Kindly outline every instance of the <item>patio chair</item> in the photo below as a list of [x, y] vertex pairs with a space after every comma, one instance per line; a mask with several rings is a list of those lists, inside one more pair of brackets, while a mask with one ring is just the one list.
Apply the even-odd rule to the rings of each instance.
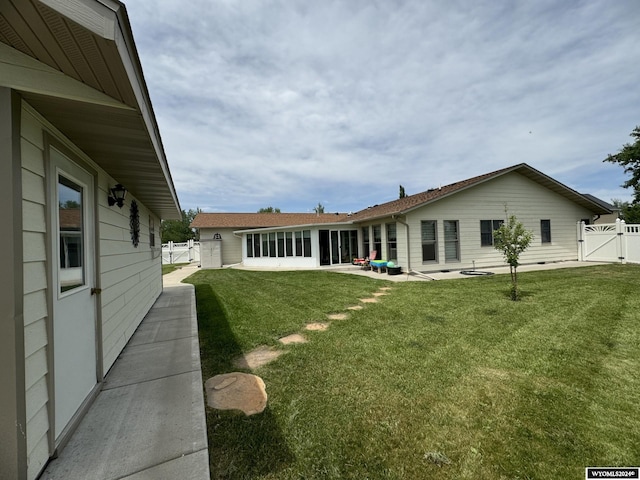
[[366, 269], [370, 267], [370, 263], [371, 261], [376, 259], [377, 255], [377, 250], [372, 250], [374, 251], [371, 251], [369, 256], [365, 258], [361, 266], [362, 269]]

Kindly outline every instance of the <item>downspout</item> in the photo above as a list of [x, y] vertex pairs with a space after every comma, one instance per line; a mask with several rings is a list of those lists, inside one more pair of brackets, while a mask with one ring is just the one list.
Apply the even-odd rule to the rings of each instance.
[[406, 241], [407, 263], [407, 279], [410, 273], [418, 276], [427, 278], [431, 280], [436, 280], [436, 279], [425, 274], [421, 272], [414, 271], [411, 267], [410, 258], [410, 227], [408, 223], [400, 219], [400, 215], [393, 214], [391, 218], [395, 220], [399, 223], [405, 226], [406, 232]]

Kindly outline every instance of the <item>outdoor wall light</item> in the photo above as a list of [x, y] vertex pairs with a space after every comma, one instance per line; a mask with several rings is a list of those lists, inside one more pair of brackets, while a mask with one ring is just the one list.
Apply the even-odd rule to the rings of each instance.
[[108, 204], [109, 206], [118, 205], [119, 209], [123, 207], [125, 198], [126, 198], [127, 191], [123, 185], [117, 183], [113, 188], [109, 189]]

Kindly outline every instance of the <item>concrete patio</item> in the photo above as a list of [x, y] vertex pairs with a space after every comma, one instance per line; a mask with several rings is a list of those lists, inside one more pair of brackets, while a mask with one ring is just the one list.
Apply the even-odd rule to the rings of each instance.
[[188, 266], [164, 276], [163, 292], [138, 328], [106, 378], [102, 390], [59, 457], [49, 463], [41, 478], [70, 480], [79, 479], [114, 480], [177, 479], [200, 480], [209, 479], [209, 463], [194, 291], [193, 286], [179, 282], [196, 271], [198, 266]]

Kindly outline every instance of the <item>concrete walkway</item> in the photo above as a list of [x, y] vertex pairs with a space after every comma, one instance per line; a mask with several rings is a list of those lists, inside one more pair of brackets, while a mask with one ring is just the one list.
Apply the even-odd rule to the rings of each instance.
[[[342, 269], [337, 269], [338, 272], [354, 274], [382, 280], [395, 281], [393, 282], [416, 281], [447, 280], [477, 278], [479, 276], [461, 274], [459, 270], [444, 270], [432, 272], [426, 272], [422, 274], [413, 273], [408, 275], [406, 272], [398, 275], [388, 275], [385, 273], [378, 273], [370, 270], [366, 271], [358, 267], [349, 266]], [[518, 273], [533, 271], [549, 270], [599, 265], [608, 264], [605, 262], [562, 261], [537, 264], [529, 264], [518, 266]], [[494, 274], [509, 274], [509, 266], [498, 266], [500, 267], [480, 268], [476, 269], [485, 272], [490, 272]]]
[[163, 292], [147, 315], [106, 377], [102, 390], [59, 457], [50, 463], [41, 478], [45, 479], [146, 480], [171, 479], [206, 480], [210, 478], [202, 378], [201, 373], [194, 289], [192, 285], [180, 284], [181, 280], [198, 270], [197, 266], [188, 266], [164, 276]]

